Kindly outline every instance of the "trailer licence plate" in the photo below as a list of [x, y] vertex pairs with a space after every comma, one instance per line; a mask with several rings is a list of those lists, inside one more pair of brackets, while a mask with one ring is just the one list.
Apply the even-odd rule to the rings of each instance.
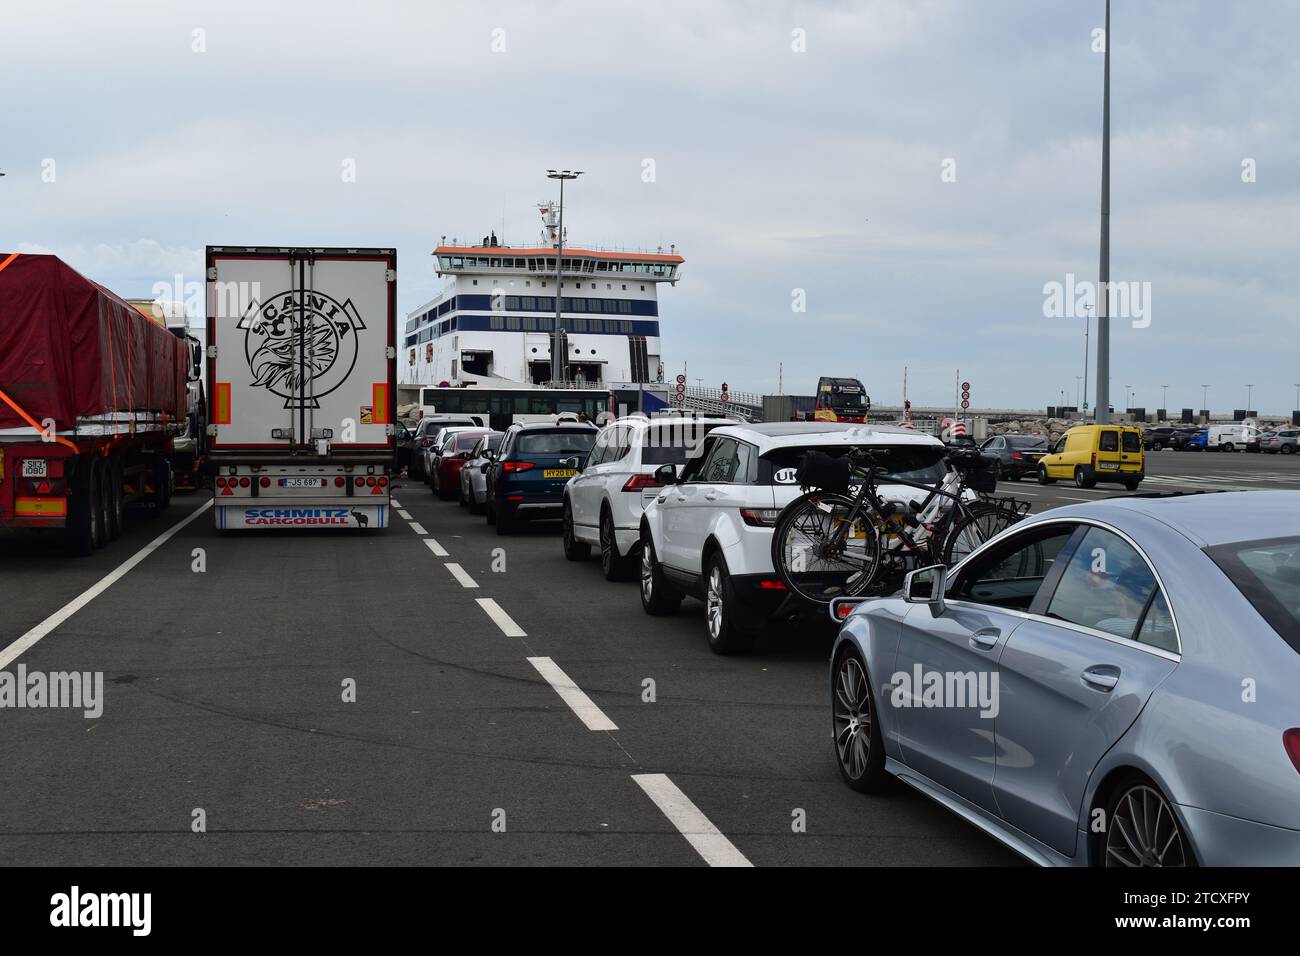
[[47, 461], [43, 459], [23, 459], [21, 469], [21, 476], [25, 478], [43, 478], [47, 477]]
[[281, 478], [279, 481], [280, 486], [288, 488], [311, 488], [324, 487], [326, 483], [326, 479], [320, 478]]

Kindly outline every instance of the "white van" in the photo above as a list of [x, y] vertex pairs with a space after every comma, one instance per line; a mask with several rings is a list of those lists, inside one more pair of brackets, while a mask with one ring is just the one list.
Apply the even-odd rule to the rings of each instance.
[[1252, 425], [1241, 422], [1225, 425], [1215, 425], [1208, 428], [1206, 440], [1206, 450], [1215, 450], [1225, 452], [1231, 452], [1239, 450], [1245, 450], [1249, 441], [1258, 441], [1259, 429]]

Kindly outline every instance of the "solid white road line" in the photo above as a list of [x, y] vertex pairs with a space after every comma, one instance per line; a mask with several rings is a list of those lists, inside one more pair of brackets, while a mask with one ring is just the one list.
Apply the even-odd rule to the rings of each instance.
[[430, 537], [425, 537], [425, 542], [435, 556], [440, 557], [447, 557], [448, 553], [436, 540]]
[[213, 503], [210, 498], [202, 505], [168, 529], [103, 578], [5, 648], [0, 653], [0, 670], [7, 666], [126, 574], [183, 528], [210, 508]]
[[509, 637], [526, 637], [526, 633], [499, 605], [496, 601], [490, 598], [480, 598], [475, 600], [505, 635]]
[[453, 563], [449, 562], [444, 565], [456, 580], [465, 588], [478, 588], [477, 582], [457, 563]]
[[411, 522], [409, 527], [419, 535], [423, 536], [427, 534], [427, 533], [423, 526], [417, 522]]
[[399, 508], [397, 512], [402, 519], [407, 521], [411, 521], [412, 517], [410, 513], [406, 511]]
[[752, 867], [752, 863], [724, 836], [676, 785], [665, 774], [633, 774], [632, 778], [690, 844], [710, 866]]
[[526, 658], [579, 718], [590, 731], [611, 731], [619, 729], [576, 684], [548, 657], [531, 657]]

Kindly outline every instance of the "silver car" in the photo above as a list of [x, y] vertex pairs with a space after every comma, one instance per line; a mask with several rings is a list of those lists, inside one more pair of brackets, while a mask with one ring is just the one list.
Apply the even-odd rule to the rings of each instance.
[[898, 777], [1036, 863], [1051, 865], [1300, 865], [1300, 491], [1263, 491], [1101, 500], [1035, 515], [998, 535], [950, 570], [939, 566], [912, 572], [899, 596], [862, 602], [846, 618], [833, 648], [830, 689], [835, 759], [848, 785], [871, 792]]
[[459, 503], [467, 507], [471, 513], [478, 514], [483, 511], [486, 500], [486, 475], [483, 467], [489, 464], [483, 453], [498, 450], [504, 433], [494, 431], [480, 439], [471, 452], [460, 472], [460, 486]]

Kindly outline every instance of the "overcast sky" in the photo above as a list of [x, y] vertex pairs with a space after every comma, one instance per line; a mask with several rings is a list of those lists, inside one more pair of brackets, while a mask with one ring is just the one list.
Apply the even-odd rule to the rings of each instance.
[[[4, 5], [0, 31], [0, 250], [52, 251], [124, 296], [147, 295], [158, 280], [200, 282], [205, 244], [396, 245], [402, 317], [438, 288], [430, 253], [441, 235], [475, 240], [495, 228], [507, 243], [533, 243], [540, 233], [534, 203], [552, 197], [543, 170], [559, 165], [587, 172], [566, 195], [570, 242], [648, 248], [675, 243], [687, 260], [679, 285], [660, 289], [665, 365], [734, 389], [775, 392], [781, 362], [786, 393], [810, 393], [819, 374], [860, 376], [877, 402], [899, 401], [905, 364], [917, 404], [952, 402], [956, 370], [973, 384], [973, 405], [1028, 407], [1073, 401], [1083, 362], [1083, 319], [1044, 317], [1044, 284], [1097, 278], [1102, 64], [1092, 33], [1103, 24], [1103, 0], [883, 0], [853, 3], [397, 2], [46, 2]], [[1170, 407], [1199, 406], [1204, 382], [1215, 410], [1245, 406], [1247, 382], [1264, 413], [1295, 406], [1300, 308], [1300, 68], [1300, 6], [1290, 0], [1115, 0], [1112, 27], [1112, 279], [1150, 284], [1149, 320], [1113, 320], [1112, 399], [1156, 408], [1168, 383]], [[807, 311], [791, 309], [802, 289]]]

